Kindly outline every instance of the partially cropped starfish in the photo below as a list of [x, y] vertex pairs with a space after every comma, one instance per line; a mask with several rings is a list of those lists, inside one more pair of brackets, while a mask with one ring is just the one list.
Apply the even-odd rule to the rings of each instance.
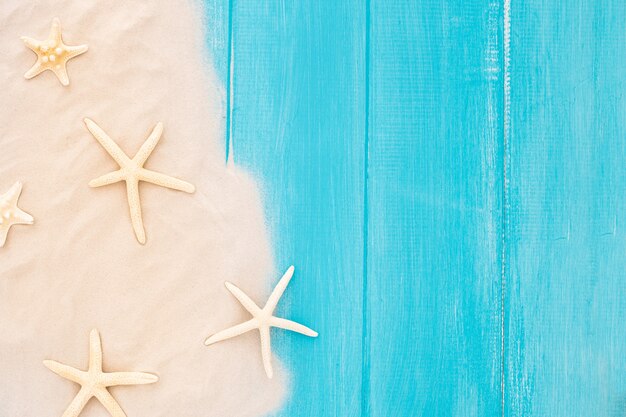
[[37, 54], [37, 61], [24, 76], [26, 79], [30, 79], [38, 75], [45, 70], [51, 70], [57, 77], [64, 86], [69, 85], [69, 79], [66, 67], [67, 62], [71, 59], [88, 51], [88, 45], [70, 46], [64, 44], [61, 33], [60, 22], [59, 18], [54, 18], [48, 39], [44, 41], [38, 41], [29, 37], [23, 36], [21, 38], [27, 47]]
[[132, 224], [138, 241], [143, 245], [147, 241], [143, 224], [138, 182], [143, 181], [164, 187], [191, 193], [195, 192], [195, 187], [190, 183], [153, 171], [143, 168], [144, 164], [156, 146], [163, 132], [163, 124], [159, 122], [134, 157], [130, 159], [108, 135], [92, 120], [85, 117], [84, 121], [88, 129], [121, 168], [93, 180], [89, 183], [89, 187], [99, 187], [122, 181], [126, 181], [127, 194]]
[[260, 334], [262, 359], [266, 373], [269, 378], [273, 378], [273, 371], [271, 361], [271, 352], [270, 327], [276, 327], [292, 331], [312, 337], [317, 337], [318, 333], [311, 329], [305, 326], [290, 320], [273, 316], [273, 312], [291, 279], [294, 272], [294, 267], [290, 266], [272, 292], [266, 304], [262, 309], [247, 296], [243, 291], [233, 284], [229, 282], [224, 283], [226, 287], [253, 317], [252, 319], [217, 333], [205, 340], [205, 346], [238, 336], [251, 330], [258, 329]]
[[25, 224], [30, 225], [34, 223], [33, 217], [29, 214], [23, 211], [17, 206], [18, 200], [22, 190], [22, 182], [16, 182], [7, 192], [0, 197], [0, 248], [3, 247], [6, 241], [9, 230], [13, 225], [20, 224]]
[[158, 377], [152, 374], [140, 372], [102, 372], [102, 352], [100, 336], [97, 330], [93, 329], [90, 334], [90, 348], [89, 369], [84, 371], [50, 360], [45, 360], [44, 365], [59, 376], [81, 385], [79, 392], [61, 417], [77, 417], [91, 398], [95, 397], [113, 417], [126, 417], [126, 415], [116, 400], [108, 391], [107, 387], [126, 385], [150, 384], [158, 381]]

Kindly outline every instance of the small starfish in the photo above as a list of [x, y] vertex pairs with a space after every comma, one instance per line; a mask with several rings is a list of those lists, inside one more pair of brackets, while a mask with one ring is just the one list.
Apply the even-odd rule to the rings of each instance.
[[102, 372], [102, 352], [100, 335], [97, 330], [93, 329], [90, 334], [90, 348], [89, 369], [84, 371], [50, 360], [44, 360], [44, 365], [59, 376], [81, 385], [81, 389], [65, 411], [62, 417], [77, 417], [91, 398], [95, 397], [113, 417], [126, 417], [126, 415], [116, 400], [108, 391], [107, 387], [126, 385], [150, 384], [158, 381], [158, 377], [152, 374], [139, 372]]
[[195, 187], [190, 183], [153, 171], [144, 168], [143, 166], [156, 146], [163, 132], [163, 124], [159, 121], [133, 159], [129, 158], [109, 136], [92, 120], [85, 117], [84, 121], [88, 129], [121, 168], [93, 180], [89, 183], [89, 187], [99, 187], [122, 181], [126, 182], [128, 200], [132, 224], [138, 241], [143, 245], [147, 241], [143, 224], [138, 182], [143, 181], [164, 187], [191, 193], [195, 192]]
[[29, 214], [23, 211], [17, 206], [18, 200], [22, 190], [22, 182], [16, 182], [7, 192], [0, 197], [0, 248], [3, 247], [6, 241], [9, 230], [13, 225], [22, 224], [32, 225], [34, 221], [33, 217]]
[[25, 36], [21, 37], [26, 46], [38, 55], [37, 61], [24, 76], [27, 79], [31, 79], [46, 70], [51, 70], [57, 77], [64, 86], [69, 85], [69, 79], [66, 67], [67, 62], [71, 59], [88, 51], [88, 45], [70, 46], [64, 44], [61, 33], [60, 22], [59, 18], [54, 18], [52, 24], [48, 39], [44, 41], [38, 41]]
[[273, 371], [271, 361], [271, 353], [270, 330], [271, 327], [281, 328], [303, 334], [310, 337], [317, 337], [318, 333], [311, 329], [305, 326], [290, 320], [273, 316], [274, 310], [284, 292], [292, 277], [294, 272], [294, 267], [290, 266], [281, 279], [271, 294], [266, 304], [262, 309], [247, 296], [243, 291], [233, 284], [229, 282], [224, 283], [226, 287], [253, 317], [252, 319], [217, 333], [205, 340], [205, 345], [209, 345], [238, 336], [251, 330], [258, 329], [260, 334], [262, 359], [266, 373], [269, 378], [273, 378]]

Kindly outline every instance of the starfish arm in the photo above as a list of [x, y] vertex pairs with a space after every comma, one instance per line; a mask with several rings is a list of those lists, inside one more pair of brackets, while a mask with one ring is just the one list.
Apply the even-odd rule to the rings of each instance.
[[52, 360], [45, 360], [43, 363], [48, 369], [60, 376], [75, 383], [82, 384], [85, 379], [85, 372], [79, 370]]
[[13, 215], [15, 219], [14, 225], [15, 224], [24, 224], [31, 225], [34, 223], [34, 219], [31, 215], [16, 207]]
[[111, 394], [104, 388], [97, 390], [94, 393], [95, 396], [109, 413], [110, 413], [112, 417], [126, 417], [126, 415], [119, 404]]
[[94, 122], [90, 118], [85, 118], [84, 123], [86, 124], [87, 128], [101, 145], [114, 160], [122, 167], [126, 166], [130, 161], [129, 159], [114, 141]]
[[127, 195], [131, 219], [134, 231], [137, 239], [141, 244], [145, 244], [146, 242], [145, 230], [143, 224], [141, 205], [139, 193], [139, 185], [137, 179], [129, 179], [126, 181], [127, 189]]
[[22, 36], [21, 39], [27, 47], [35, 52], [37, 52], [41, 44], [42, 43], [32, 38], [26, 36]]
[[58, 18], [54, 18], [52, 22], [50, 33], [48, 39], [54, 41], [58, 47], [62, 42], [61, 26], [60, 19]]
[[112, 372], [103, 374], [102, 381], [105, 386], [135, 385], [153, 384], [159, 380], [157, 376], [149, 373], [137, 372]]
[[75, 417], [79, 416], [85, 406], [91, 398], [93, 396], [89, 390], [85, 388], [81, 388], [76, 396], [61, 417]]
[[89, 370], [91, 371], [95, 370], [100, 371], [102, 370], [102, 354], [101, 339], [99, 333], [97, 329], [92, 329], [90, 333], [89, 342]]
[[88, 51], [88, 45], [68, 46], [66, 44], [65, 48], [67, 52], [67, 60], [68, 60], [84, 53]]
[[205, 340], [205, 345], [209, 346], [209, 345], [225, 340], [238, 336], [245, 333], [258, 327], [258, 325], [255, 319], [252, 319], [245, 322], [235, 326], [229, 328], [219, 332], [213, 335]]
[[233, 284], [229, 282], [225, 282], [225, 286], [242, 305], [244, 308], [254, 316], [257, 316], [261, 310], [240, 288]]
[[194, 185], [179, 179], [160, 173], [145, 169], [140, 170], [139, 178], [142, 180], [156, 185], [189, 193], [195, 192], [195, 188]]
[[148, 138], [141, 147], [135, 156], [134, 155], [133, 161], [139, 165], [137, 166], [143, 166], [146, 161], [158, 143], [161, 137], [163, 130], [163, 124], [159, 121], [153, 129]]
[[10, 225], [0, 224], [0, 248], [4, 247], [7, 238], [8, 232]]
[[264, 308], [265, 311], [272, 313], [276, 307], [278, 303], [290, 281], [294, 273], [294, 266], [290, 266], [278, 283], [272, 292]]
[[60, 67], [56, 67], [52, 68], [52, 70], [55, 74], [63, 86], [68, 86], [70, 82], [66, 67], [64, 64], [60, 64]]
[[24, 75], [25, 79], [30, 79], [38, 75], [47, 69], [38, 62], [36, 62]]
[[261, 350], [263, 363], [266, 374], [270, 380], [273, 376], [273, 370], [271, 360], [271, 345], [270, 330], [269, 326], [264, 326], [259, 329], [260, 333], [261, 345]]
[[318, 333], [311, 329], [303, 325], [293, 321], [281, 318], [272, 317], [270, 321], [271, 326], [299, 333], [311, 337], [317, 337]]
[[93, 180], [89, 182], [89, 186], [93, 188], [109, 185], [123, 180], [125, 179], [125, 175], [122, 170], [118, 170], [106, 174]]
[[18, 200], [21, 194], [23, 186], [21, 182], [18, 181], [11, 186], [11, 187], [0, 199], [6, 201], [13, 206], [17, 206]]

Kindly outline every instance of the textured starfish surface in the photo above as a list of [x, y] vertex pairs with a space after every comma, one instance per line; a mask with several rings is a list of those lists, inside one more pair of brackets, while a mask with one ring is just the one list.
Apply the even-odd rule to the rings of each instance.
[[79, 392], [64, 413], [62, 417], [74, 417], [79, 416], [85, 406], [93, 396], [97, 399], [113, 417], [126, 417], [126, 415], [116, 400], [108, 391], [107, 387], [126, 385], [150, 384], [158, 381], [158, 377], [152, 374], [140, 372], [102, 372], [102, 352], [100, 336], [97, 330], [93, 329], [90, 334], [90, 346], [89, 369], [85, 372], [49, 359], [44, 361], [44, 365], [56, 374], [81, 386]]
[[265, 306], [261, 308], [248, 297], [240, 288], [229, 282], [224, 283], [226, 287], [253, 317], [252, 319], [217, 333], [205, 340], [205, 346], [238, 336], [251, 330], [258, 329], [260, 334], [262, 359], [266, 373], [269, 378], [273, 378], [273, 371], [271, 361], [271, 351], [270, 328], [275, 327], [292, 331], [312, 337], [317, 337], [318, 333], [311, 329], [303, 325], [290, 320], [273, 316], [273, 312], [291, 279], [294, 272], [294, 267], [290, 266], [278, 283], [271, 294]]
[[9, 230], [13, 225], [20, 224], [25, 224], [30, 225], [34, 223], [33, 217], [27, 213], [23, 211], [17, 206], [18, 200], [22, 190], [22, 186], [21, 182], [16, 182], [7, 192], [0, 197], [0, 248], [3, 247], [6, 241]]
[[144, 181], [160, 186], [193, 194], [195, 188], [192, 184], [167, 175], [146, 169], [143, 166], [159, 141], [163, 131], [163, 125], [160, 121], [154, 128], [147, 139], [134, 157], [130, 159], [108, 135], [93, 121], [87, 118], [84, 121], [88, 129], [120, 167], [120, 169], [109, 173], [91, 181], [88, 186], [93, 187], [104, 186], [122, 181], [126, 181], [127, 196], [130, 212], [131, 220], [137, 239], [141, 244], [145, 244], [146, 240], [139, 193], [139, 182]]
[[64, 44], [61, 33], [60, 20], [56, 17], [53, 21], [48, 39], [44, 41], [40, 41], [24, 36], [21, 38], [27, 47], [37, 54], [37, 62], [23, 75], [27, 79], [31, 79], [46, 70], [51, 70], [57, 77], [64, 86], [69, 85], [69, 78], [66, 67], [67, 62], [71, 59], [88, 51], [88, 45], [71, 46]]

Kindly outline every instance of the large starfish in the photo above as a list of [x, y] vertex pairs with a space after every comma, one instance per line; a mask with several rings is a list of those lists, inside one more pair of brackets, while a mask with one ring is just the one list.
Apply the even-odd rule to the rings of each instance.
[[126, 415], [116, 400], [108, 391], [107, 387], [126, 385], [150, 384], [158, 381], [158, 377], [152, 374], [140, 372], [102, 372], [102, 352], [100, 335], [97, 330], [93, 329], [90, 334], [90, 348], [89, 369], [84, 371], [50, 360], [45, 360], [44, 365], [59, 376], [81, 385], [79, 392], [61, 417], [77, 417], [91, 398], [95, 397], [113, 417], [126, 417]]
[[57, 77], [64, 86], [69, 85], [69, 79], [66, 67], [67, 62], [71, 59], [88, 51], [88, 45], [70, 46], [64, 44], [61, 33], [60, 22], [59, 18], [54, 18], [52, 24], [48, 39], [44, 41], [40, 41], [24, 36], [21, 38], [27, 47], [37, 54], [37, 61], [24, 76], [27, 79], [31, 79], [46, 70], [51, 70]]
[[29, 214], [23, 211], [17, 206], [18, 200], [22, 190], [22, 182], [16, 182], [7, 192], [0, 197], [0, 248], [3, 247], [6, 241], [9, 230], [13, 225], [22, 224], [30, 225], [34, 223], [33, 217]]
[[310, 337], [317, 337], [318, 333], [311, 329], [305, 326], [290, 320], [273, 316], [273, 312], [291, 279], [294, 272], [294, 267], [290, 266], [274, 289], [264, 307], [262, 309], [248, 297], [243, 291], [233, 284], [229, 282], [224, 283], [226, 287], [254, 318], [219, 332], [210, 337], [205, 340], [205, 346], [238, 336], [251, 330], [258, 329], [260, 334], [262, 359], [266, 373], [269, 378], [273, 378], [273, 371], [271, 361], [271, 352], [270, 329], [272, 327], [280, 328], [303, 334]]
[[160, 121], [154, 128], [147, 139], [134, 157], [130, 159], [108, 135], [92, 120], [85, 117], [84, 121], [88, 129], [121, 168], [93, 180], [89, 183], [89, 187], [99, 187], [122, 181], [126, 181], [127, 195], [132, 224], [138, 241], [143, 245], [147, 241], [143, 224], [138, 182], [143, 181], [164, 187], [191, 193], [195, 192], [195, 187], [189, 183], [164, 174], [146, 169], [143, 166], [159, 141], [163, 131], [163, 125]]

